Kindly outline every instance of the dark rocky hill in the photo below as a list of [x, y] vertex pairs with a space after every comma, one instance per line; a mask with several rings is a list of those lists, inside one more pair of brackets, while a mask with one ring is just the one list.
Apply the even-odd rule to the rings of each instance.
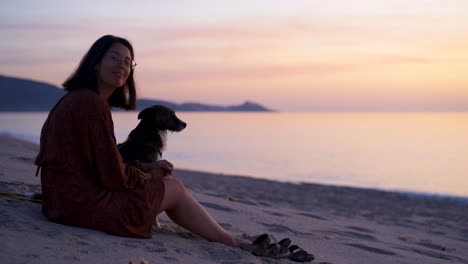
[[[56, 86], [42, 82], [18, 78], [4, 76], [0, 75], [0, 88], [1, 92], [0, 101], [0, 111], [49, 111], [61, 97], [65, 94], [64, 90]], [[165, 105], [177, 111], [243, 111], [264, 112], [273, 111], [261, 105], [250, 102], [246, 102], [240, 105], [225, 106], [194, 103], [194, 102], [178, 104], [167, 101], [148, 99], [139, 99], [137, 103], [137, 111], [152, 105], [159, 104]]]

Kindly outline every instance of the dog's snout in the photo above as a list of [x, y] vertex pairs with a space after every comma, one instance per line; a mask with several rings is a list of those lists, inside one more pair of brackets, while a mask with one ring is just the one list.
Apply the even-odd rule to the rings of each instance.
[[183, 130], [187, 127], [187, 124], [181, 120], [179, 120], [178, 126], [176, 130], [178, 132], [182, 131]]

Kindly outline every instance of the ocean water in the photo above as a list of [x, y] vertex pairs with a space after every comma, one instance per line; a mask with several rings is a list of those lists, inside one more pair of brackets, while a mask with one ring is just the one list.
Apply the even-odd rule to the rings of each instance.
[[[468, 197], [468, 113], [241, 113], [181, 112], [177, 115], [189, 124], [183, 132], [169, 134], [167, 146], [163, 156], [179, 168], [229, 174], [245, 175], [288, 182], [305, 182], [413, 192]], [[39, 142], [40, 129], [48, 113], [0, 113], [0, 133], [8, 134], [35, 142]], [[136, 112], [117, 112], [113, 114], [117, 141], [122, 142], [138, 122]]]

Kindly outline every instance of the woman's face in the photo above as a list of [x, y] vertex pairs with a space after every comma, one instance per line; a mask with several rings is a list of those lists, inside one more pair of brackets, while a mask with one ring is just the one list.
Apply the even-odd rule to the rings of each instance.
[[129, 49], [124, 45], [120, 43], [114, 43], [110, 48], [104, 55], [100, 63], [96, 65], [97, 77], [100, 84], [109, 87], [116, 88], [121, 87], [125, 84], [130, 73], [133, 61]]

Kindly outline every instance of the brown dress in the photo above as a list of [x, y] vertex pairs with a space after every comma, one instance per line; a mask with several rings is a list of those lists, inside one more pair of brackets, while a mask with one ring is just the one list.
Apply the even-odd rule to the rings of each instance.
[[159, 211], [164, 195], [164, 182], [160, 179], [149, 179], [145, 177], [138, 162], [124, 164], [116, 146], [112, 117], [109, 104], [91, 89], [82, 89], [67, 93], [51, 111], [42, 129], [40, 143], [40, 151], [35, 164], [41, 167], [42, 199], [42, 210], [44, 215], [55, 222], [99, 230], [117, 235], [133, 237], [151, 237], [152, 226]]

